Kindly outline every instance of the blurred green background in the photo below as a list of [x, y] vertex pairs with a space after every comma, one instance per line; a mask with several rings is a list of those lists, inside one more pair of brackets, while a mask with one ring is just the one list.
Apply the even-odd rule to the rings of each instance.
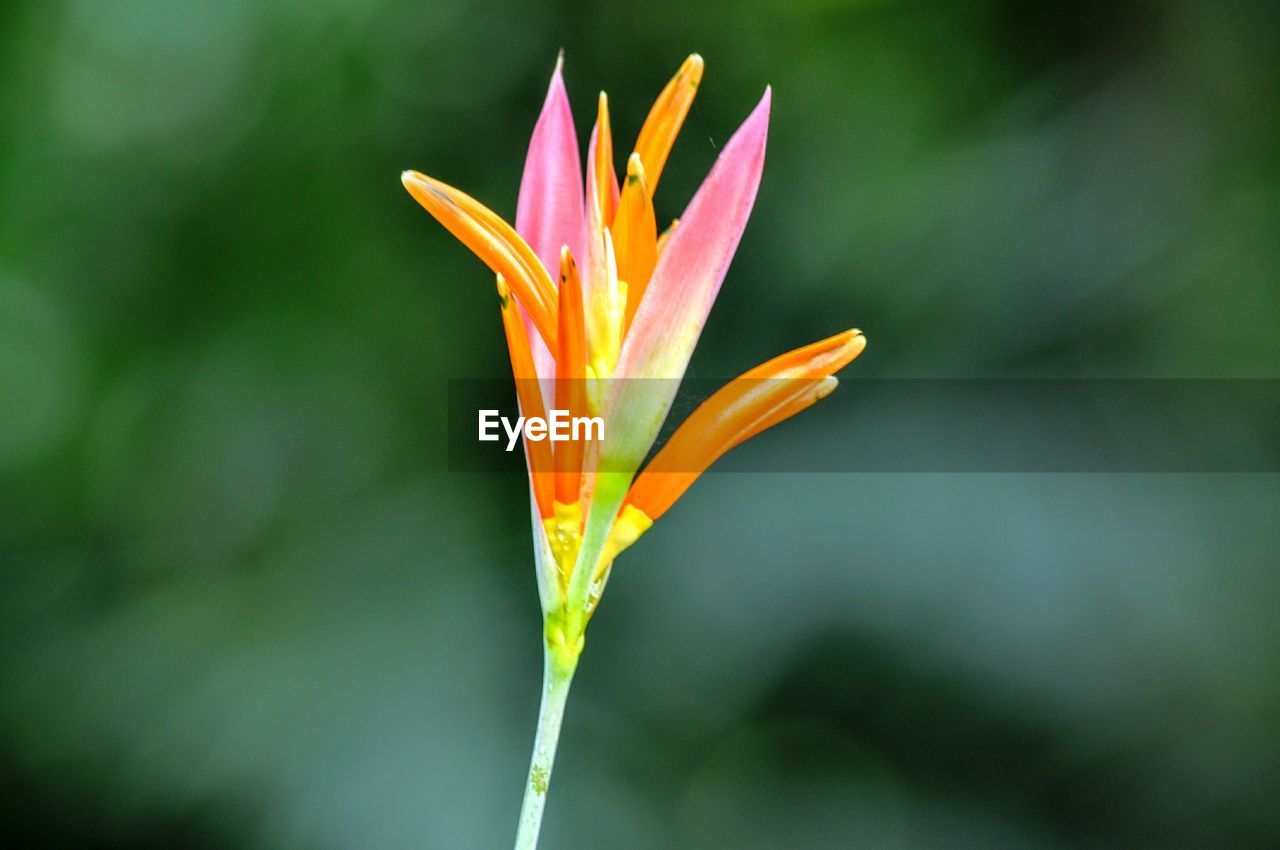
[[[1275, 4], [1230, 0], [1079, 2], [828, 0], [525, 4], [509, 0], [82, 0], [0, 4], [0, 780], [5, 833], [30, 848], [490, 848], [510, 846], [534, 724], [541, 652], [525, 493], [519, 477], [443, 472], [446, 380], [508, 374], [491, 277], [399, 187], [401, 168], [427, 170], [512, 215], [525, 147], [559, 48], [583, 136], [597, 89], [609, 90], [619, 147], [627, 147], [657, 92], [688, 51], [705, 55], [708, 75], [661, 185], [659, 217], [674, 217], [767, 82], [776, 89], [768, 165], [753, 220], [692, 366], [698, 376], [732, 375], [778, 352], [854, 324], [871, 340], [839, 392], [870, 376], [1280, 377], [1280, 12]], [[546, 848], [1230, 848], [1280, 846], [1280, 494], [1275, 475], [708, 475], [616, 569], [575, 686], [543, 837]], [[759, 452], [842, 438], [820, 407], [759, 441]]]

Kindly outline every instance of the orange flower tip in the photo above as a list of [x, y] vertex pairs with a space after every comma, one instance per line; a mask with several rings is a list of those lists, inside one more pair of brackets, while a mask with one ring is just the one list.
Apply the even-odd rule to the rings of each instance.
[[689, 84], [695, 87], [699, 84], [706, 64], [700, 54], [696, 53], [692, 53], [685, 60], [678, 72], [678, 76], [689, 82]]
[[826, 351], [834, 351], [843, 349], [847, 356], [847, 360], [851, 360], [860, 354], [865, 348], [867, 340], [859, 329], [849, 329], [831, 337], [818, 344]]
[[[863, 333], [855, 328], [836, 336], [834, 349], [840, 349], [839, 363], [835, 368], [841, 368], [858, 357], [865, 349], [867, 341]], [[824, 397], [819, 394], [819, 398]]]
[[644, 175], [643, 165], [637, 153], [632, 153], [629, 157], [627, 163], [627, 183], [631, 184], [643, 179]]
[[833, 392], [837, 387], [840, 381], [834, 376], [828, 376], [818, 383], [816, 390], [816, 399], [820, 400], [825, 398]]
[[570, 275], [576, 276], [577, 270], [576, 262], [572, 254], [570, 247], [566, 244], [561, 246], [560, 253], [560, 282], [563, 284]]
[[407, 170], [401, 174], [402, 183], [408, 191], [416, 197], [418, 192], [424, 192], [443, 203], [453, 206], [454, 202], [449, 196], [438, 187], [436, 181], [417, 171]]
[[500, 275], [498, 277], [498, 284], [497, 288], [499, 300], [500, 310], [504, 312], [511, 308], [515, 302], [513, 294]]

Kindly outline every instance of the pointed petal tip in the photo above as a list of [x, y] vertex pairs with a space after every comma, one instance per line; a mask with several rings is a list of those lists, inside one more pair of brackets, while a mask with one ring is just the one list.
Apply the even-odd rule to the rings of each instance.
[[755, 139], [757, 143], [762, 145], [768, 133], [768, 128], [771, 112], [772, 88], [767, 86], [761, 98], [734, 135], [735, 138], [741, 135], [745, 137]]
[[421, 190], [430, 191], [435, 194], [439, 194], [435, 181], [424, 173], [416, 170], [404, 170], [401, 175], [402, 184], [409, 189], [417, 188]]
[[766, 85], [763, 94], [750, 114], [743, 123], [744, 126], [760, 123], [768, 124], [767, 123], [771, 113], [772, 95], [772, 85]]
[[811, 356], [828, 355], [839, 352], [840, 356], [841, 367], [856, 357], [865, 348], [866, 338], [859, 329], [848, 329], [821, 340], [800, 350], [808, 351]]
[[560, 249], [560, 260], [562, 269], [569, 268], [576, 268], [576, 261], [573, 255], [571, 247], [567, 244], [563, 244]]
[[[558, 54], [548, 86], [547, 93], [544, 103], [544, 113], [553, 103], [557, 109], [569, 111], [568, 95], [564, 80], [563, 71], [565, 54], [562, 48]], [[537, 131], [535, 127], [535, 135]]]
[[832, 338], [836, 342], [836, 346], [844, 351], [844, 357], [841, 358], [846, 364], [860, 355], [866, 347], [867, 340], [864, 334], [858, 329], [850, 329]]
[[558, 258], [558, 247], [567, 241], [574, 245], [582, 228], [582, 208], [581, 159], [572, 111], [562, 72], [566, 53], [560, 49], [542, 107], [533, 129], [525, 159], [517, 202], [515, 227], [549, 269]]
[[446, 192], [441, 191], [440, 184], [432, 178], [416, 170], [407, 170], [402, 172], [401, 177], [402, 184], [410, 193], [419, 198], [425, 193], [438, 200], [442, 200], [452, 205], [452, 201]]
[[426, 203], [422, 200], [424, 196], [439, 199], [443, 197], [441, 192], [433, 185], [434, 181], [421, 172], [414, 170], [404, 170], [401, 175], [401, 182], [405, 189], [421, 203]]

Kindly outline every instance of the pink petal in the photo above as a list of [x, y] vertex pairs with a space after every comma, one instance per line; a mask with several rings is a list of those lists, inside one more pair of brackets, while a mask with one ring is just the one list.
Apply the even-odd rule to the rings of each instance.
[[711, 171], [688, 206], [656, 266], [624, 342], [615, 371], [606, 429], [609, 444], [604, 450], [614, 461], [637, 462], [646, 454], [661, 427], [744, 230], [758, 190], [764, 162], [771, 94], [767, 88], [760, 102], [724, 148]]
[[542, 110], [534, 129], [526, 159], [517, 208], [516, 229], [537, 254], [554, 277], [559, 268], [561, 247], [568, 244], [575, 256], [579, 256], [584, 212], [584, 190], [581, 162], [573, 119], [561, 72], [561, 63], [557, 62]]
[[[584, 195], [581, 163], [575, 126], [562, 76], [563, 56], [557, 62], [541, 112], [534, 129], [527, 155], [517, 204], [516, 229], [542, 261], [555, 281], [558, 276], [561, 246], [568, 245], [575, 256], [580, 255], [584, 213], [583, 209]], [[526, 318], [536, 371], [545, 381], [554, 377], [554, 358], [539, 335], [532, 330], [532, 323]]]

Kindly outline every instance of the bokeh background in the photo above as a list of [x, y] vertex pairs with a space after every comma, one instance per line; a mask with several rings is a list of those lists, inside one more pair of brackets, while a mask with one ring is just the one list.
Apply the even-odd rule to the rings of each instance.
[[[1248, 0], [1034, 2], [886, 0], [661, 0], [628, 4], [499, 0], [77, 0], [0, 5], [0, 803], [11, 846], [38, 848], [496, 848], [510, 845], [539, 692], [539, 626], [523, 486], [515, 475], [446, 473], [443, 410], [447, 380], [508, 373], [490, 276], [398, 186], [406, 166], [437, 174], [511, 215], [527, 140], [559, 48], [584, 136], [596, 89], [607, 88], [622, 149], [684, 54], [702, 52], [708, 75], [661, 186], [659, 216], [674, 217], [767, 82], [776, 88], [768, 167], [753, 220], [692, 367], [698, 376], [732, 375], [780, 351], [854, 324], [871, 340], [839, 392], [869, 377], [1280, 377], [1280, 9]], [[1280, 491], [1275, 475], [911, 475], [711, 474], [618, 566], [577, 679], [544, 833], [546, 848], [1236, 848], [1280, 846]], [[820, 408], [758, 441], [761, 453], [842, 440]]]

